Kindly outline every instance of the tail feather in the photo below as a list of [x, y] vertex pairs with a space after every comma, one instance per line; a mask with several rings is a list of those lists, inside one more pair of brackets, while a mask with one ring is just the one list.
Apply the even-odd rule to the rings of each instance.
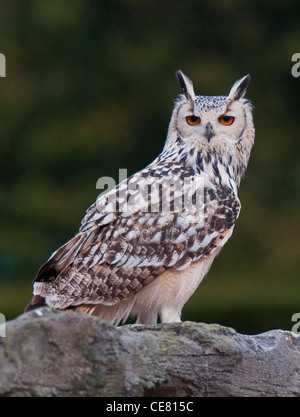
[[40, 307], [46, 306], [45, 299], [45, 298], [38, 295], [35, 295], [30, 301], [26, 307], [24, 311], [25, 313]]
[[65, 244], [59, 248], [39, 270], [36, 277], [35, 281], [38, 282], [53, 281], [67, 266], [71, 264], [77, 255], [79, 251], [83, 250], [90, 244], [92, 239], [94, 238], [94, 234], [87, 235], [87, 233], [79, 233]]
[[[35, 280], [35, 288], [34, 295], [26, 307], [24, 312], [27, 312], [46, 305], [45, 296], [45, 291], [40, 292], [41, 286], [37, 288], [39, 282], [51, 283], [74, 261], [79, 252], [83, 251], [88, 248], [97, 235], [97, 230], [88, 233], [84, 232], [79, 233], [56, 251], [52, 255], [44, 265], [42, 265], [37, 274]], [[93, 312], [89, 306], [88, 311], [90, 315]]]

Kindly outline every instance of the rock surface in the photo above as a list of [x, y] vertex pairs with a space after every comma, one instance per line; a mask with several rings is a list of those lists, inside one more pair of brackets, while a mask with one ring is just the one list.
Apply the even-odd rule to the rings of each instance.
[[290, 331], [276, 330], [253, 336], [239, 334], [233, 329], [214, 324], [188, 322], [169, 324], [162, 324], [150, 327], [146, 326], [127, 325], [115, 328], [98, 318], [91, 317], [83, 313], [71, 313], [53, 312], [48, 307], [20, 316], [6, 324], [6, 338], [0, 338], [0, 396], [83, 396], [122, 397], [250, 396], [300, 396], [300, 337]]

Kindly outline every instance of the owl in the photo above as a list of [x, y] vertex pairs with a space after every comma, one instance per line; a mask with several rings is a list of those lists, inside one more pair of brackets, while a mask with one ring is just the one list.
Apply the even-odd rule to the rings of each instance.
[[254, 140], [254, 129], [251, 104], [244, 96], [251, 77], [247, 75], [235, 82], [226, 96], [213, 96], [195, 95], [192, 81], [178, 69], [176, 76], [182, 91], [175, 102], [163, 150], [156, 159], [145, 168], [134, 174], [105, 194], [99, 196], [95, 203], [88, 208], [78, 233], [69, 241], [57, 250], [39, 270], [34, 282], [34, 294], [25, 311], [46, 305], [59, 310], [80, 311], [99, 316], [115, 325], [126, 321], [130, 314], [136, 315], [138, 324], [155, 325], [159, 317], [162, 323], [181, 322], [181, 310], [209, 270], [213, 261], [232, 234], [241, 206], [238, 196], [238, 188], [247, 166]]

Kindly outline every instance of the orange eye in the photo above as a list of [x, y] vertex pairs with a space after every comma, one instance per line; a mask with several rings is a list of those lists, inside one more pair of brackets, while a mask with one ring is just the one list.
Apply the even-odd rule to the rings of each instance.
[[232, 116], [231, 116], [224, 115], [220, 117], [219, 120], [221, 124], [228, 126], [232, 124], [234, 122], [235, 118]]
[[187, 116], [186, 119], [187, 123], [192, 126], [194, 126], [200, 123], [200, 117], [198, 117], [193, 115], [191, 116]]

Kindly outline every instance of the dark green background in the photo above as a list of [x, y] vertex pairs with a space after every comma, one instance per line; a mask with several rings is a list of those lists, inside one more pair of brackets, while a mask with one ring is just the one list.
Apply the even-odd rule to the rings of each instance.
[[175, 96], [180, 92], [173, 73], [179, 67], [193, 80], [197, 94], [226, 94], [235, 80], [248, 73], [252, 76], [247, 95], [254, 105], [256, 139], [247, 173], [240, 187], [242, 211], [233, 236], [215, 262], [209, 274], [183, 310], [183, 319], [218, 323], [235, 327], [239, 332], [253, 333], [275, 328], [292, 329], [292, 314], [300, 311], [300, 239], [299, 190], [300, 178], [299, 97], [300, 79], [292, 76], [292, 55], [300, 51], [300, 1], [210, 1], [48, 0], [12, 1], [0, 3], [0, 52], [6, 55], [7, 77], [0, 79], [0, 231], [0, 311], [9, 319], [21, 313], [31, 295], [33, 279], [37, 270], [50, 254], [75, 234], [86, 209], [97, 198], [96, 181], [103, 176], [112, 176], [118, 181], [118, 168], [127, 168], [129, 175], [149, 164], [162, 149]]

